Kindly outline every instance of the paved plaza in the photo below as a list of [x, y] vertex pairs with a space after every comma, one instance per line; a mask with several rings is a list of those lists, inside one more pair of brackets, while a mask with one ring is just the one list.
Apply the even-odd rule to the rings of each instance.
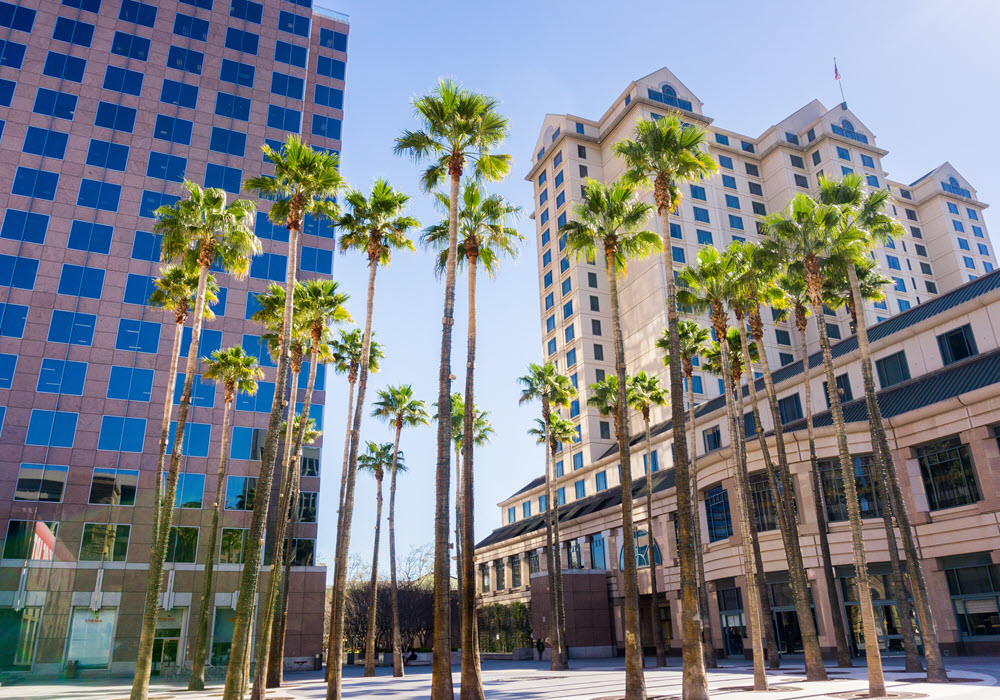
[[[591, 700], [621, 696], [624, 688], [623, 659], [602, 659], [598, 660], [573, 660], [571, 671], [552, 673], [543, 662], [483, 662], [483, 674], [486, 697], [495, 700], [561, 700], [568, 699]], [[886, 676], [890, 697], [952, 698], [966, 700], [1000, 699], [1000, 659], [978, 657], [949, 659], [949, 672], [954, 681], [946, 685], [921, 683], [912, 675], [901, 672], [901, 660], [887, 659]], [[829, 668], [831, 681], [819, 683], [805, 683], [803, 668], [791, 660], [783, 670], [768, 673], [772, 691], [768, 696], [783, 700], [796, 700], [808, 698], [844, 697], [853, 692], [867, 689], [864, 666], [851, 669]], [[390, 668], [380, 668], [376, 679], [363, 679], [361, 667], [347, 667], [344, 680], [345, 698], [412, 700], [428, 698], [431, 676], [430, 667], [411, 668], [404, 679], [392, 679]], [[128, 700], [130, 678], [98, 681], [22, 682], [0, 688], [0, 699], [46, 698], [50, 700]], [[733, 700], [761, 696], [744, 690], [752, 681], [752, 668], [748, 663], [725, 662], [722, 668], [708, 673], [712, 695]], [[268, 692], [269, 698], [302, 700], [324, 698], [325, 688], [321, 672], [289, 673], [285, 687]], [[669, 659], [667, 668], [646, 668], [646, 682], [650, 698], [680, 698], [681, 676], [679, 659]], [[151, 700], [174, 698], [197, 700], [220, 697], [221, 687], [215, 684], [202, 693], [188, 693], [182, 684], [154, 683], [150, 693]], [[457, 695], [459, 675], [457, 665], [454, 669]]]

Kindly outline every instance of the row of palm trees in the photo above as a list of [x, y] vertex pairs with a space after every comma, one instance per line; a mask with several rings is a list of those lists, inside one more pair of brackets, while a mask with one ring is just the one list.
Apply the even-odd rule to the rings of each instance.
[[[874, 246], [902, 233], [901, 225], [885, 213], [889, 191], [864, 189], [859, 175], [821, 182], [818, 200], [799, 193], [784, 211], [770, 215], [761, 223], [762, 244], [734, 243], [722, 253], [708, 246], [699, 251], [695, 265], [674, 274], [668, 216], [680, 202], [680, 183], [710, 175], [716, 164], [703, 150], [704, 132], [672, 117], [638, 123], [633, 137], [614, 146], [627, 167], [624, 177], [608, 185], [588, 180], [582, 203], [574, 208], [574, 219], [561, 228], [569, 254], [592, 261], [602, 254], [609, 283], [615, 352], [615, 374], [592, 386], [588, 404], [613, 417], [621, 462], [624, 551], [635, 551], [628, 410], [632, 407], [644, 420], [648, 461], [650, 406], [671, 404], [682, 603], [683, 697], [707, 698], [705, 641], [702, 620], [707, 608], [695, 508], [696, 480], [693, 383], [693, 358], [700, 356], [723, 378], [734, 463], [734, 493], [748, 587], [755, 690], [767, 689], [762, 639], [771, 627], [747, 469], [747, 435], [743, 430], [743, 376], [747, 376], [753, 423], [788, 564], [790, 582], [803, 641], [807, 680], [826, 679], [798, 535], [792, 478], [785, 447], [774, 384], [763, 346], [762, 306], [793, 311], [802, 346], [804, 375], [808, 386], [809, 368], [804, 335], [809, 312], [816, 320], [849, 515], [855, 571], [868, 572], [853, 469], [822, 308], [848, 306], [859, 338], [875, 460], [874, 479], [882, 499], [894, 590], [904, 625], [908, 670], [920, 670], [895, 534], [898, 528], [924, 642], [929, 679], [946, 679], [912, 533], [875, 396], [862, 302], [881, 298], [886, 279], [879, 275], [870, 253]], [[618, 279], [626, 273], [628, 262], [662, 250], [668, 290], [667, 325], [659, 342], [671, 378], [668, 398], [654, 378], [626, 373], [618, 297]], [[541, 398], [543, 417], [537, 434], [554, 445], [562, 418], [552, 408], [565, 407], [576, 390], [551, 365], [530, 367], [521, 400]], [[624, 619], [627, 698], [644, 698], [635, 557], [624, 556]], [[868, 575], [856, 576], [871, 696], [885, 694]], [[554, 611], [553, 666], [566, 663], [556, 507], [549, 510], [550, 571], [556, 572], [549, 596]], [[821, 552], [828, 577], [833, 575], [820, 498], [810, 398], [806, 395], [813, 487], [821, 529]], [[839, 663], [849, 666], [850, 658], [838, 603], [833, 600]], [[712, 331], [678, 317], [680, 310], [708, 315]], [[687, 444], [681, 374], [687, 377], [691, 444]], [[761, 405], [765, 401], [774, 426], [773, 440], [764, 433]], [[654, 207], [660, 217], [660, 236], [643, 229]], [[654, 206], [640, 202], [637, 186], [652, 186]], [[750, 369], [759, 364], [766, 396], [761, 398]], [[547, 496], [553, 504], [554, 475], [546, 460]], [[651, 478], [646, 480], [647, 511], [651, 513]], [[663, 657], [662, 640], [654, 639], [659, 663]]]

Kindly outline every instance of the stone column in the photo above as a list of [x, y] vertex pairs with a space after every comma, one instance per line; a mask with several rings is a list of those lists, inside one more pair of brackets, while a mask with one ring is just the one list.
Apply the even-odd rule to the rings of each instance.
[[521, 556], [520, 560], [521, 572], [522, 586], [530, 590], [530, 576], [529, 559], [530, 551], [526, 551]]
[[[828, 589], [825, 575], [821, 567], [807, 568], [806, 572], [811, 588], [817, 623], [819, 641], [824, 657], [835, 658], [837, 634], [843, 635], [847, 633], [843, 630], [836, 630], [833, 626]], [[842, 612], [842, 616], [847, 614]]]
[[586, 536], [582, 536], [576, 539], [580, 547], [581, 557], [581, 564], [584, 569], [593, 569], [589, 538]]

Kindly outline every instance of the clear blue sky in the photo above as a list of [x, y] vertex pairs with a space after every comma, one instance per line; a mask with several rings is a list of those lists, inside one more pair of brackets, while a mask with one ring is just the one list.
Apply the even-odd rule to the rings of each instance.
[[[493, 189], [521, 206], [531, 206], [532, 189], [524, 179], [543, 117], [548, 112], [598, 118], [629, 82], [666, 65], [698, 96], [717, 125], [755, 136], [816, 97], [829, 108], [841, 101], [832, 66], [836, 55], [849, 105], [890, 153], [883, 163], [892, 179], [909, 182], [948, 160], [969, 180], [985, 203], [1000, 198], [997, 139], [993, 132], [999, 111], [1000, 3], [960, 1], [802, 3], [798, 2], [538, 2], [404, 2], [400, 0], [322, 0], [351, 16], [342, 164], [350, 184], [364, 190], [380, 175], [413, 196], [411, 213], [429, 225], [440, 216], [418, 188], [418, 167], [392, 154], [393, 141], [402, 129], [415, 127], [409, 101], [447, 75], [498, 99], [512, 126], [506, 149], [515, 163], [509, 180]], [[497, 280], [480, 284], [477, 404], [490, 411], [497, 434], [492, 445], [477, 451], [476, 532], [478, 540], [501, 522], [496, 503], [542, 472], [543, 454], [524, 433], [538, 412], [537, 406], [519, 407], [516, 379], [541, 354], [533, 222], [524, 219], [519, 228], [527, 240], [520, 262], [506, 265]], [[436, 401], [443, 292], [429, 254], [400, 255], [377, 278], [374, 329], [388, 351], [383, 371], [373, 377], [369, 396], [385, 384], [412, 383], [419, 398]], [[411, 471], [399, 479], [396, 553], [401, 559], [411, 546], [433, 542], [435, 431], [431, 426], [404, 432], [402, 444]], [[332, 564], [336, 505], [345, 422], [346, 382], [333, 375], [328, 379], [319, 558]], [[375, 504], [373, 479], [359, 476], [351, 550], [371, 559]], [[366, 270], [359, 256], [336, 256], [334, 275], [353, 296], [350, 309], [363, 321]], [[466, 323], [465, 286], [460, 278], [453, 361], [457, 390], [463, 387]], [[392, 438], [388, 428], [367, 418], [361, 439], [383, 441]], [[387, 572], [387, 529], [383, 526], [381, 566]], [[999, 230], [1000, 220], [987, 211], [987, 228]]]

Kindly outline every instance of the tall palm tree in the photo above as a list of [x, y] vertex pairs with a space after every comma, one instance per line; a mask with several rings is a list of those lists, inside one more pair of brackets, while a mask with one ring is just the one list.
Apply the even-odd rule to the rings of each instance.
[[[448, 250], [445, 270], [445, 291], [438, 398], [439, 416], [437, 438], [434, 598], [434, 647], [431, 698], [435, 700], [453, 696], [450, 659], [450, 554], [448, 548], [450, 445], [451, 348], [457, 261], [460, 181], [467, 164], [471, 165], [472, 175], [477, 180], [500, 181], [510, 173], [510, 155], [494, 153], [508, 134], [508, 120], [499, 113], [496, 100], [464, 88], [453, 80], [443, 78], [430, 94], [413, 99], [414, 111], [421, 129], [404, 131], [395, 143], [394, 152], [411, 156], [415, 162], [430, 161], [420, 180], [428, 193], [439, 185], [447, 174], [450, 181]], [[464, 683], [460, 694], [463, 699], [482, 697], [482, 687], [467, 687]]]
[[[703, 654], [706, 668], [717, 668], [717, 662], [711, 631], [707, 583], [704, 566], [698, 505], [697, 464], [697, 454], [694, 389], [694, 363], [699, 356], [705, 355], [710, 338], [710, 331], [693, 321], [681, 320], [678, 325], [680, 360], [687, 384], [688, 398], [688, 414], [690, 438], [689, 449], [692, 515], [694, 525], [693, 529], [699, 602], [702, 631]], [[665, 366], [669, 366], [670, 362], [668, 329], [664, 329], [654, 345], [664, 353], [663, 360]]]
[[358, 457], [358, 469], [369, 473], [376, 479], [376, 521], [375, 525], [370, 587], [370, 600], [365, 647], [365, 664], [364, 673], [365, 677], [375, 677], [375, 637], [377, 593], [378, 559], [383, 501], [382, 488], [384, 473], [386, 469], [406, 469], [400, 452], [394, 452], [392, 443], [377, 443], [366, 441], [367, 452]]
[[[396, 386], [389, 386], [379, 391], [373, 407], [372, 416], [390, 423], [394, 429], [394, 440], [392, 448], [392, 454], [389, 515], [389, 533], [391, 589], [393, 673], [394, 677], [402, 677], [403, 673], [396, 576], [395, 540], [395, 528], [394, 521], [396, 486], [396, 475], [399, 470], [396, 458], [400, 453], [399, 444], [403, 428], [429, 424], [430, 416], [424, 401], [414, 397], [411, 385], [400, 384]], [[366, 655], [366, 675], [369, 662]]]
[[231, 410], [237, 394], [253, 395], [257, 392], [258, 382], [264, 375], [254, 357], [247, 355], [240, 346], [213, 352], [211, 358], [204, 358], [206, 368], [203, 374], [204, 379], [223, 385], [224, 395], [224, 409], [222, 423], [222, 440], [220, 450], [216, 495], [213, 504], [212, 523], [209, 535], [196, 635], [188, 690], [204, 690], [205, 663], [207, 654], [207, 641], [210, 612], [213, 606], [213, 574], [228, 457]]
[[[795, 606], [802, 644], [807, 681], [821, 681], [827, 678], [812, 610], [811, 596], [800, 545], [793, 481], [787, 456], [776, 392], [766, 352], [761, 352], [759, 360], [773, 423], [778, 464], [775, 468], [762, 423], [756, 386], [752, 377], [747, 381], [755, 430], [765, 466], [765, 471], [774, 512], [788, 564], [789, 581]], [[784, 261], [770, 249], [751, 243], [734, 242], [727, 251], [734, 259], [736, 279], [728, 305], [735, 310], [745, 364], [750, 365], [747, 326], [758, 347], [763, 347], [764, 324], [760, 311], [762, 303], [769, 306], [780, 303], [781, 293], [776, 284], [778, 272]]]
[[[652, 186], [654, 203], [660, 222], [667, 291], [667, 313], [670, 353], [679, 356], [678, 311], [676, 300], [675, 267], [670, 236], [669, 215], [678, 209], [681, 198], [681, 184], [705, 178], [718, 170], [717, 164], [704, 149], [705, 131], [697, 127], [685, 124], [676, 115], [670, 114], [657, 120], [638, 120], [633, 138], [615, 144], [615, 151], [625, 162], [627, 180], [646, 187]], [[699, 618], [692, 512], [688, 499], [690, 478], [685, 440], [673, 440], [673, 447], [678, 499], [678, 551], [681, 571], [683, 670], [683, 694], [686, 699], [699, 700], [709, 697], [701, 647], [701, 626]], [[679, 365], [670, 367], [670, 399], [672, 407], [672, 425], [678, 434], [684, 434], [683, 390]]]
[[[177, 416], [174, 440], [160, 514], [156, 519], [157, 533], [152, 546], [145, 604], [135, 674], [131, 694], [132, 700], [144, 700], [148, 694], [155, 630], [155, 625], [180, 466], [182, 448], [194, 379], [198, 364], [197, 354], [203, 321], [209, 272], [214, 263], [218, 263], [223, 270], [237, 277], [245, 276], [249, 270], [251, 257], [261, 251], [261, 243], [253, 233], [251, 214], [256, 210], [250, 200], [236, 200], [229, 204], [224, 190], [212, 188], [204, 189], [194, 183], [184, 181], [188, 196], [169, 206], [162, 206], [156, 210], [157, 221], [154, 230], [162, 235], [161, 254], [164, 262], [176, 262], [189, 271], [198, 270], [198, 285], [195, 293], [191, 341]], [[167, 393], [171, 393], [174, 387], [169, 385]]]
[[348, 211], [337, 221], [341, 232], [340, 246], [342, 251], [353, 250], [365, 254], [369, 266], [365, 322], [357, 391], [357, 400], [350, 434], [347, 472], [336, 543], [336, 556], [331, 625], [331, 649], [328, 661], [334, 668], [327, 689], [327, 697], [331, 700], [339, 700], [341, 693], [344, 617], [345, 611], [347, 560], [349, 548], [360, 430], [368, 378], [374, 305], [375, 282], [377, 269], [390, 263], [392, 252], [404, 250], [415, 251], [414, 245], [406, 233], [419, 225], [418, 221], [404, 213], [409, 197], [391, 186], [385, 179], [379, 179], [375, 183], [369, 195], [357, 190], [350, 190], [344, 198]]
[[[645, 371], [639, 371], [636, 375], [628, 377], [627, 395], [629, 406], [641, 414], [645, 429], [645, 459], [647, 466], [647, 473], [645, 483], [647, 514], [647, 530], [650, 544], [654, 537], [653, 521], [652, 476], [654, 470], [651, 448], [650, 410], [652, 406], [664, 406], [669, 402], [657, 377], [648, 375]], [[650, 555], [648, 559], [651, 582], [651, 603], [650, 608], [657, 667], [666, 666], [666, 654], [659, 614], [660, 609], [655, 557]]]
[[[476, 181], [468, 181], [463, 188], [456, 253], [459, 268], [467, 261], [468, 271], [468, 344], [464, 404], [474, 405], [474, 375], [477, 334], [476, 301], [478, 268], [480, 264], [489, 277], [495, 277], [501, 258], [516, 258], [519, 244], [525, 239], [507, 222], [519, 216], [521, 209], [507, 202], [499, 195], [487, 195]], [[465, 418], [467, 422], [463, 434], [467, 437], [463, 444], [463, 469], [456, 468], [463, 498], [462, 511], [464, 521], [460, 529], [463, 540], [460, 545], [459, 574], [463, 584], [460, 599], [461, 614], [462, 688], [468, 688], [472, 694], [463, 690], [463, 697], [483, 698], [480, 668], [475, 662], [474, 631], [475, 608], [474, 563], [474, 465], [473, 416], [471, 411]], [[450, 218], [425, 230], [423, 243], [440, 251], [437, 263], [437, 273], [447, 272]], [[439, 202], [447, 212], [451, 202], [445, 195], [437, 193]]]
[[805, 194], [797, 194], [783, 211], [768, 215], [762, 222], [762, 231], [784, 252], [786, 259], [798, 261], [791, 267], [801, 269], [819, 335], [827, 384], [827, 391], [837, 439], [841, 470], [851, 529], [856, 581], [869, 674], [869, 695], [877, 697], [885, 695], [885, 685], [877, 637], [861, 518], [842, 408], [834, 374], [832, 355], [822, 312], [824, 274], [822, 261], [854, 248], [864, 237], [858, 230], [838, 228], [840, 215], [835, 207], [819, 204]]
[[[268, 217], [273, 223], [285, 225], [289, 232], [288, 257], [285, 284], [286, 296], [276, 372], [275, 387], [248, 536], [250, 542], [263, 540], [276, 459], [282, 413], [287, 387], [288, 354], [291, 345], [294, 292], [297, 277], [300, 240], [304, 219], [307, 214], [320, 219], [334, 219], [340, 210], [334, 198], [343, 187], [338, 158], [324, 151], [315, 151], [296, 136], [292, 136], [277, 150], [266, 144], [262, 146], [264, 157], [273, 167], [273, 174], [248, 178], [243, 187], [272, 202]], [[248, 553], [241, 578], [231, 652], [224, 690], [224, 700], [237, 700], [241, 692], [250, 643], [250, 628], [253, 623], [253, 610], [259, 576], [261, 551], [253, 546]], [[256, 698], [263, 697], [265, 663], [256, 668], [254, 683]]]
[[[679, 302], [700, 312], [707, 311], [719, 344], [722, 375], [733, 379], [728, 338], [729, 312], [725, 303], [731, 298], [735, 283], [735, 266], [733, 256], [718, 252], [715, 248], [705, 247], [698, 252], [696, 266], [686, 268], [679, 277], [683, 286], [678, 295]], [[767, 691], [767, 682], [761, 638], [766, 624], [762, 614], [758, 580], [764, 575], [754, 555], [752, 523], [745, 462], [740, 453], [739, 425], [734, 403], [731, 393], [740, 394], [739, 383], [730, 381], [732, 391], [725, 392], [731, 439], [736, 455], [734, 473], [734, 486], [748, 591], [747, 602], [750, 612], [750, 622], [754, 669], [754, 691]]]
[[[545, 451], [546, 504], [548, 512], [546, 527], [546, 563], [549, 580], [549, 600], [553, 621], [551, 628], [551, 670], [564, 670], [568, 665], [568, 655], [565, 643], [565, 612], [563, 602], [561, 559], [561, 545], [559, 533], [558, 504], [556, 496], [556, 484], [555, 463]], [[530, 363], [527, 375], [517, 378], [522, 387], [519, 404], [538, 399], [541, 403], [542, 421], [546, 430], [550, 428], [554, 410], [567, 407], [577, 392], [569, 378], [558, 373], [554, 364], [550, 362], [543, 365]]]
[[[175, 325], [170, 367], [168, 372], [160, 438], [156, 474], [152, 534], [152, 541], [156, 541], [159, 518], [161, 514], [163, 478], [166, 449], [169, 439], [169, 427], [172, 416], [174, 391], [170, 390], [176, 385], [177, 370], [183, 339], [183, 330], [196, 298], [199, 278], [198, 272], [176, 265], [161, 266], [161, 275], [154, 283], [154, 288], [149, 298], [149, 305], [173, 313]], [[211, 307], [217, 300], [218, 286], [211, 274], [207, 277], [202, 320], [211, 320], [215, 317]]]
[[[293, 425], [291, 431], [286, 430], [286, 483], [291, 480], [291, 487], [281, 492], [290, 494], [286, 502], [290, 505], [297, 504], [300, 479], [299, 460], [295, 457], [301, 449], [309, 419], [312, 400], [319, 365], [332, 359], [327, 343], [330, 324], [350, 322], [350, 315], [344, 307], [350, 295], [338, 292], [339, 284], [331, 280], [314, 279], [296, 285], [295, 311], [293, 317], [296, 326], [301, 326], [302, 342], [293, 343], [292, 372], [292, 405], [289, 413], [293, 414], [298, 395], [297, 378], [301, 368], [302, 345], [308, 343], [310, 355], [309, 373], [301, 413], [302, 419]], [[267, 672], [267, 687], [279, 687], [282, 681], [288, 578], [283, 576], [282, 588], [270, 638], [269, 665]], [[287, 523], [279, 534], [284, 535], [283, 530], [294, 526], [290, 507], [278, 512], [288, 514]], [[277, 586], [277, 581], [273, 576], [271, 586]], [[293, 330], [296, 339], [300, 339], [300, 333]], [[275, 535], [276, 543], [284, 540]], [[286, 571], [290, 563], [286, 555]], [[295, 363], [296, 356], [299, 360], [297, 369]]]
[[[863, 295], [859, 275], [859, 265], [847, 265], [852, 314], [854, 318], [860, 354], [870, 424], [873, 431], [873, 449], [877, 471], [885, 475], [893, 510], [903, 543], [916, 611], [922, 634], [929, 682], [948, 682], [920, 559], [914, 539], [907, 506], [899, 486], [897, 471], [888, 442], [875, 390], [866, 320], [862, 304]], [[892, 199], [890, 191], [878, 189], [864, 190], [860, 174], [851, 174], [838, 181], [821, 179], [819, 196], [821, 203], [836, 206], [840, 214], [839, 229], [857, 229], [864, 238], [863, 250], [889, 241], [903, 234], [902, 226], [885, 212]], [[901, 619], [906, 596], [897, 592]], [[855, 261], [867, 258], [855, 255]]]
[[809, 302], [802, 276], [787, 272], [778, 278], [778, 285], [784, 296], [782, 306], [794, 313], [794, 324], [798, 332], [802, 359], [804, 394], [810, 461], [810, 480], [820, 545], [820, 550], [836, 646], [838, 667], [851, 667], [853, 663], [841, 606], [839, 600], [829, 541], [826, 511], [822, 494], [823, 490], [816, 453], [810, 381], [810, 367], [806, 333], [809, 311]]
[[[654, 233], [641, 229], [652, 209], [650, 205], [638, 202], [633, 186], [620, 180], [607, 186], [590, 179], [585, 186], [583, 202], [573, 208], [575, 219], [560, 229], [567, 239], [567, 251], [576, 257], [594, 260], [599, 253], [603, 254], [610, 291], [616, 374], [618, 380], [619, 450], [622, 462], [623, 536], [625, 551], [634, 552], [634, 542], [631, 483], [631, 466], [626, 391], [626, 369], [618, 292], [618, 278], [625, 275], [629, 258], [644, 258], [661, 248], [660, 238]], [[625, 556], [625, 607], [626, 699], [631, 700], [645, 697], [642, 650], [640, 640], [636, 562], [633, 556]]]

